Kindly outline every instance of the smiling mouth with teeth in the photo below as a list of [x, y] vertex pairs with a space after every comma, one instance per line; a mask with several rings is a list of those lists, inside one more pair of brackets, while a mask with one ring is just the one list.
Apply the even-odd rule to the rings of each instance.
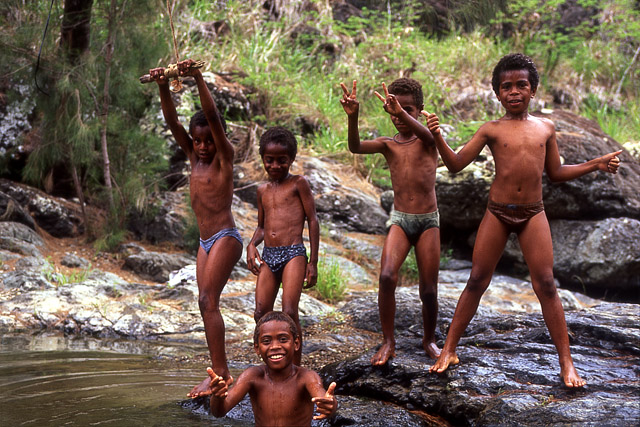
[[285, 356], [281, 355], [273, 355], [269, 356], [269, 359], [272, 360], [279, 360], [283, 358]]

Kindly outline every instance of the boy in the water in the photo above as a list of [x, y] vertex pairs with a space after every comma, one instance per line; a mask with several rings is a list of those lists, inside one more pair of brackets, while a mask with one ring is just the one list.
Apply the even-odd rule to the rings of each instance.
[[414, 246], [419, 273], [419, 291], [422, 304], [422, 313], [424, 333], [422, 345], [428, 357], [435, 358], [441, 353], [435, 342], [435, 331], [438, 312], [437, 289], [440, 255], [440, 241], [439, 218], [435, 189], [435, 179], [438, 155], [432, 135], [425, 126], [419, 135], [404, 123], [411, 118], [415, 123], [423, 107], [423, 95], [421, 85], [414, 79], [402, 78], [394, 81], [388, 88], [383, 84], [385, 96], [376, 93], [399, 133], [392, 137], [381, 136], [373, 140], [361, 141], [358, 128], [359, 104], [356, 98], [356, 84], [354, 80], [351, 92], [341, 83], [344, 95], [340, 101], [348, 117], [348, 146], [351, 153], [364, 154], [382, 153], [389, 166], [394, 194], [394, 209], [391, 213], [381, 259], [381, 269], [379, 279], [378, 305], [383, 335], [383, 343], [370, 361], [374, 365], [385, 365], [395, 354], [394, 320], [396, 308], [395, 295], [399, 271], [411, 247]]
[[[258, 321], [254, 334], [254, 350], [266, 364], [249, 368], [240, 375], [233, 387], [229, 388], [229, 385], [209, 368], [211, 397], [210, 402], [211, 413], [217, 417], [222, 417], [249, 393], [256, 426], [309, 426], [312, 419], [324, 419], [336, 413], [337, 401], [334, 395], [336, 383], [331, 383], [326, 393], [319, 375], [315, 372], [298, 366], [294, 362], [295, 354], [300, 347], [299, 334], [295, 322], [283, 312], [269, 312]], [[319, 414], [313, 417], [314, 403]]]
[[[570, 352], [568, 334], [562, 305], [557, 292], [553, 276], [553, 252], [550, 229], [542, 204], [542, 175], [545, 170], [549, 179], [555, 182], [571, 180], [598, 170], [616, 174], [619, 166], [618, 151], [577, 165], [563, 165], [559, 155], [554, 124], [550, 120], [530, 115], [528, 111], [529, 102], [535, 95], [539, 79], [535, 65], [529, 57], [521, 54], [510, 54], [502, 58], [493, 70], [492, 88], [506, 111], [502, 118], [484, 124], [466, 145], [456, 153], [446, 143], [442, 137], [437, 116], [423, 111], [443, 161], [451, 172], [458, 172], [475, 159], [485, 145], [492, 151], [495, 164], [495, 178], [490, 190], [487, 210], [479, 227], [474, 247], [470, 277], [465, 289], [461, 295], [440, 357], [430, 369], [431, 372], [443, 372], [451, 365], [459, 362], [455, 349], [460, 338], [476, 311], [481, 297], [487, 288], [511, 231], [517, 234], [521, 249], [530, 271], [533, 288], [541, 304], [543, 317], [558, 352], [562, 379], [567, 387], [583, 387], [586, 382], [577, 374]], [[420, 129], [415, 123], [410, 126]]]
[[[176, 141], [189, 159], [191, 166], [190, 189], [191, 204], [197, 220], [200, 236], [200, 245], [197, 256], [197, 281], [199, 292], [199, 307], [203, 320], [207, 342], [214, 371], [228, 382], [232, 381], [226, 361], [224, 324], [219, 307], [220, 296], [234, 266], [242, 254], [242, 239], [235, 225], [231, 210], [233, 191], [233, 164], [234, 150], [225, 133], [225, 125], [199, 69], [191, 67], [195, 61], [187, 60], [177, 64], [181, 76], [194, 76], [198, 89], [202, 107], [191, 119], [188, 133], [179, 121], [175, 106], [171, 98], [168, 79], [164, 75], [164, 67], [150, 70], [150, 77], [158, 83], [163, 114]], [[194, 387], [188, 396], [195, 397], [208, 394], [209, 377], [200, 384]]]
[[[282, 310], [296, 322], [300, 346], [295, 351], [294, 363], [298, 366], [301, 362], [302, 336], [298, 312], [298, 306], [304, 281], [309, 288], [316, 284], [319, 241], [319, 227], [313, 195], [305, 177], [288, 173], [297, 153], [297, 142], [295, 136], [289, 131], [281, 127], [274, 127], [267, 130], [260, 139], [259, 152], [269, 180], [257, 188], [258, 225], [252, 238], [247, 247], [247, 263], [250, 270], [258, 276], [255, 294], [256, 308], [254, 314], [256, 322], [266, 313], [272, 311], [279, 287], [282, 282]], [[310, 248], [309, 261], [303, 241], [303, 231], [306, 220], [308, 224]], [[257, 246], [264, 240], [264, 247], [262, 255], [258, 254]]]

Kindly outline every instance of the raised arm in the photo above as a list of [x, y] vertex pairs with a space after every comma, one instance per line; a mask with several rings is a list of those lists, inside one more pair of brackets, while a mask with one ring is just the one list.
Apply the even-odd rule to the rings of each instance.
[[[254, 275], [258, 275], [262, 260], [256, 247], [264, 240], [264, 210], [262, 202], [262, 194], [264, 191], [264, 187], [260, 186], [257, 191], [258, 220], [258, 224], [250, 242], [247, 246], [247, 264], [248, 268]], [[255, 261], [257, 257], [258, 262]]]
[[474, 135], [471, 140], [464, 145], [457, 153], [445, 142], [442, 136], [437, 115], [423, 111], [421, 112], [427, 119], [427, 126], [433, 136], [436, 146], [445, 165], [450, 172], [454, 173], [458, 172], [468, 165], [476, 158], [488, 141], [487, 132], [486, 128], [487, 124], [483, 125]]
[[385, 96], [383, 96], [376, 91], [375, 94], [383, 103], [383, 107], [387, 113], [397, 117], [410, 128], [413, 133], [425, 143], [432, 146], [435, 145], [434, 138], [430, 130], [418, 121], [402, 108], [395, 95], [389, 93], [386, 84], [382, 82], [382, 85]]
[[385, 147], [383, 143], [376, 140], [370, 141], [360, 141], [358, 122], [359, 112], [359, 103], [356, 97], [356, 82], [354, 79], [351, 93], [343, 83], [339, 83], [343, 91], [343, 97], [340, 101], [348, 117], [348, 146], [350, 151], [355, 154], [366, 154], [379, 153], [383, 151]]
[[228, 139], [223, 127], [216, 105], [199, 68], [190, 66], [195, 62], [190, 59], [177, 63], [180, 74], [184, 76], [189, 75], [193, 76], [197, 85], [202, 108], [212, 133], [217, 153], [222, 155], [220, 160], [225, 160], [231, 163], [233, 162], [234, 148]]
[[580, 164], [572, 165], [565, 165], [561, 164], [556, 138], [555, 129], [547, 142], [545, 165], [545, 169], [549, 178], [552, 182], [562, 182], [574, 179], [595, 171], [602, 171], [616, 174], [620, 164], [618, 156], [623, 150], [616, 151]]
[[305, 288], [309, 288], [315, 286], [317, 279], [317, 268], [319, 245], [319, 224], [316, 211], [314, 198], [307, 180], [301, 176], [296, 183], [297, 189], [301, 199], [308, 224], [310, 245], [310, 256], [307, 265], [305, 278], [306, 282]]
[[164, 68], [156, 68], [149, 71], [151, 79], [156, 81], [158, 85], [160, 94], [162, 112], [166, 122], [178, 144], [190, 159], [193, 152], [193, 146], [191, 138], [179, 120], [177, 112], [170, 93], [168, 78], [164, 76]]
[[216, 374], [211, 368], [206, 368], [211, 379], [210, 386], [211, 393], [210, 402], [210, 413], [216, 417], [222, 417], [225, 415], [243, 399], [245, 395], [249, 392], [251, 381], [250, 379], [254, 368], [249, 368], [240, 375], [235, 385], [229, 390], [229, 384], [225, 383], [224, 379]]

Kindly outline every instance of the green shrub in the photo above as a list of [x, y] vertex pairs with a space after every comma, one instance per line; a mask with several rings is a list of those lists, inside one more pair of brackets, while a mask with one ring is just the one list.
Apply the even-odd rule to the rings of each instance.
[[333, 260], [329, 260], [325, 257], [321, 257], [318, 262], [318, 279], [315, 288], [315, 293], [323, 300], [332, 303], [342, 300], [347, 289], [346, 278], [339, 264]]

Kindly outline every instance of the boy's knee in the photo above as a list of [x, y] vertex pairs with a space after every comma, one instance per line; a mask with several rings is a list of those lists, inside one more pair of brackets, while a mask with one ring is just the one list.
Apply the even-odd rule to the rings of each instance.
[[381, 271], [379, 278], [379, 285], [381, 289], [393, 290], [396, 286], [398, 278], [398, 274], [395, 272], [386, 269]]
[[199, 308], [201, 312], [205, 312], [218, 311], [219, 309], [219, 302], [217, 298], [214, 298], [210, 295], [206, 293], [202, 293], [199, 295], [198, 302]]
[[557, 290], [553, 276], [553, 274], [546, 274], [535, 281], [536, 285], [534, 289], [539, 298], [553, 298], [557, 294]]
[[491, 276], [487, 276], [483, 274], [479, 274], [472, 271], [468, 280], [466, 287], [467, 290], [473, 292], [484, 292], [487, 288], [491, 280]]
[[421, 285], [420, 290], [419, 296], [422, 303], [429, 303], [435, 300], [437, 300], [437, 285]]

